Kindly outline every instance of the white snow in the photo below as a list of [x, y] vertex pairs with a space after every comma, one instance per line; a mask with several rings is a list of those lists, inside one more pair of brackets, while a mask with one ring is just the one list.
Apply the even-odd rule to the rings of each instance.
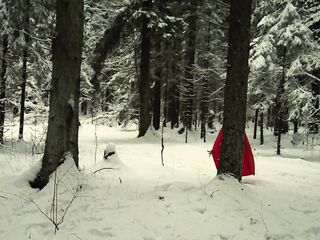
[[105, 154], [116, 153], [116, 145], [114, 143], [110, 142], [111, 143], [108, 143], [104, 151]]
[[[48, 218], [52, 216], [50, 212], [53, 195], [54, 176], [47, 187], [39, 192], [29, 187], [27, 181], [32, 178], [39, 167], [41, 155], [32, 156], [28, 133], [26, 142], [8, 142], [5, 148], [0, 150], [0, 239], [23, 240], [21, 239], [88, 240], [110, 239], [129, 240], [141, 239], [150, 240], [192, 239], [199, 240], [316, 240], [320, 239], [320, 156], [319, 139], [309, 139], [308, 148], [300, 143], [291, 145], [291, 136], [285, 135], [281, 157], [275, 155], [276, 138], [266, 129], [265, 145], [259, 146], [259, 140], [252, 140], [256, 166], [256, 176], [245, 177], [241, 184], [229, 177], [222, 180], [215, 177], [216, 172], [212, 159], [207, 152], [212, 146], [216, 134], [210, 134], [207, 139], [208, 143], [202, 143], [199, 139], [198, 132], [189, 132], [189, 144], [184, 144], [184, 137], [171, 130], [165, 129], [164, 168], [161, 164], [160, 151], [160, 133], [152, 131], [143, 138], [136, 138], [137, 134], [136, 129], [117, 129], [104, 126], [97, 126], [98, 145], [95, 144], [95, 126], [83, 123], [80, 129], [80, 164], [82, 171], [78, 172], [69, 158], [57, 171], [58, 185], [58, 221], [66, 214], [55, 235], [53, 225]], [[117, 156], [112, 155], [117, 161], [103, 161], [103, 150], [111, 141], [117, 146]], [[98, 156], [95, 164], [95, 150], [97, 146]], [[6, 139], [11, 139], [10, 130], [6, 134]], [[251, 135], [252, 130], [247, 128], [247, 134]], [[66, 208], [73, 198], [72, 204]]]

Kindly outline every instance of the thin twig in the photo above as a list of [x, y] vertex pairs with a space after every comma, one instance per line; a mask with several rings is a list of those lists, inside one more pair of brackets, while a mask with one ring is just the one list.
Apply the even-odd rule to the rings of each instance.
[[41, 213], [51, 222], [52, 222], [56, 229], [56, 230], [60, 230], [59, 229], [57, 225], [53, 220], [53, 219], [48, 216], [39, 206], [38, 204], [31, 199], [30, 198], [30, 202], [34, 204]]
[[62, 223], [63, 223], [64, 218], [68, 211], [71, 205], [77, 197], [78, 195], [77, 196], [78, 190], [71, 200], [65, 209], [63, 214], [60, 220], [57, 224], [58, 226]]
[[108, 170], [109, 169], [114, 170], [118, 170], [116, 168], [108, 167], [104, 167], [106, 168], [102, 168], [95, 171], [92, 173], [94, 174], [102, 170]]
[[262, 200], [260, 205], [261, 209], [261, 217], [264, 225], [267, 232], [270, 233], [266, 224], [265, 220], [264, 219], [262, 205]]
[[161, 148], [162, 146], [161, 153], [161, 161], [163, 167], [164, 165], [163, 153], [164, 149], [164, 121], [166, 120], [164, 120], [162, 125], [161, 134]]

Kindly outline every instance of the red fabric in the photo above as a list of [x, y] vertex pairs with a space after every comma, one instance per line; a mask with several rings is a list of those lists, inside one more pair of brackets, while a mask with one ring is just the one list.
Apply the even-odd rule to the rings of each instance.
[[[248, 139], [245, 133], [244, 140], [244, 144], [243, 159], [242, 172], [242, 176], [254, 175], [255, 174], [255, 170], [254, 159], [251, 147]], [[213, 146], [212, 154], [217, 170], [219, 166], [220, 156], [221, 144], [222, 140], [223, 130], [222, 128], [219, 132], [217, 137]]]

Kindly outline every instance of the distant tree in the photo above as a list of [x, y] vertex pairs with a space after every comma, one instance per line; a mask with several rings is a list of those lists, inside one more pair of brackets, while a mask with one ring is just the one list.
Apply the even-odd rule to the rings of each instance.
[[[304, 1], [296, 0], [288, 3], [276, 0], [266, 2], [258, 2], [253, 23], [257, 26], [255, 33], [256, 37], [253, 42], [250, 62], [251, 68], [249, 92], [249, 99], [254, 108], [259, 109], [268, 110], [268, 125], [271, 121], [270, 113], [273, 113], [274, 123], [274, 134], [278, 136], [277, 152], [280, 153], [281, 141], [279, 134], [287, 132], [289, 128], [288, 121], [291, 120], [294, 124], [294, 132], [298, 131], [299, 122], [305, 122], [306, 117], [312, 121], [310, 116], [314, 116], [310, 108], [312, 101], [318, 99], [312, 97], [312, 86], [311, 82], [315, 82], [314, 70], [319, 66], [317, 59], [319, 59], [319, 46], [312, 38], [312, 33], [309, 28], [315, 23], [314, 18], [314, 7], [312, 11], [308, 11], [310, 1]], [[299, 8], [295, 7], [295, 3]]]
[[5, 3], [0, 2], [3, 5], [0, 5], [0, 21], [1, 25], [0, 44], [0, 98], [0, 144], [4, 144], [4, 127], [5, 115], [6, 107], [5, 109], [6, 95], [6, 83], [7, 61], [7, 56], [9, 44], [8, 41], [8, 29], [8, 21], [9, 7], [7, 2]]
[[248, 65], [250, 34], [249, 34], [251, 15], [251, 10], [252, 0], [247, 0], [241, 1], [235, 0], [231, 0], [230, 14], [229, 19], [228, 52], [227, 63], [227, 77], [225, 86], [224, 101], [223, 136], [221, 146], [221, 153], [220, 162], [218, 170], [218, 174], [229, 174], [241, 181], [242, 177], [242, 164], [243, 142], [245, 132], [246, 112], [247, 90], [249, 69]]
[[23, 63], [22, 68], [21, 87], [20, 108], [20, 116], [19, 135], [19, 139], [23, 139], [24, 125], [25, 108], [26, 94], [26, 88], [28, 75], [27, 68], [29, 54], [30, 30], [29, 21], [30, 23], [30, 0], [24, 0], [23, 3], [23, 16], [23, 25], [24, 39], [24, 43], [22, 55], [22, 61]]
[[79, 116], [80, 73], [82, 53], [83, 37], [83, 21], [84, 17], [83, 8], [83, 0], [57, 0], [56, 5], [56, 35], [53, 46], [53, 67], [50, 100], [49, 121], [44, 155], [42, 159], [42, 167], [34, 180], [29, 184], [34, 188], [38, 188], [42, 189], [48, 183], [50, 174], [54, 172], [60, 164], [62, 164], [67, 153], [71, 153], [77, 167], [78, 167], [78, 138]]
[[4, 127], [5, 115], [6, 107], [5, 109], [6, 95], [6, 72], [7, 66], [6, 57], [8, 50], [8, 37], [5, 33], [2, 37], [1, 45], [2, 51], [1, 56], [1, 60], [0, 85], [0, 144], [4, 144]]
[[194, 68], [196, 52], [196, 46], [197, 24], [198, 15], [197, 17], [198, 0], [188, 0], [188, 8], [187, 15], [185, 21], [187, 23], [186, 32], [186, 36], [185, 59], [185, 71], [183, 89], [182, 94], [183, 104], [182, 112], [183, 110], [183, 123], [186, 130], [191, 130], [192, 124], [193, 110], [193, 106], [195, 97], [194, 84], [195, 80], [194, 79]]

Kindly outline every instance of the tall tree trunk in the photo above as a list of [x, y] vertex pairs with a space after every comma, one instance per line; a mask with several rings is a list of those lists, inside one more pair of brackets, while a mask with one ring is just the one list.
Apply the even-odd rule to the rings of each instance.
[[[208, 121], [208, 114], [209, 88], [209, 76], [205, 76], [201, 95], [201, 104], [200, 102], [201, 108], [201, 130], [200, 137], [203, 138], [203, 141], [206, 142], [206, 125]], [[210, 31], [211, 29], [210, 22], [208, 22], [207, 31], [207, 42], [206, 51], [207, 53], [210, 52], [210, 40], [211, 42], [210, 35]], [[209, 67], [209, 61], [207, 57], [205, 57], [205, 60], [203, 66], [206, 69], [210, 68]]]
[[223, 132], [223, 136], [221, 146], [221, 151], [220, 162], [218, 170], [218, 174], [229, 174], [241, 181], [242, 177], [242, 164], [243, 142], [245, 131], [247, 94], [249, 69], [248, 66], [249, 51], [251, 10], [252, 0], [245, 0], [241, 1], [235, 0], [231, 0], [230, 16], [229, 21], [227, 71], [227, 76], [224, 94], [224, 109]]
[[267, 120], [266, 129], [270, 128], [268, 127], [274, 127], [272, 125], [271, 118], [272, 120], [272, 115], [271, 106], [270, 106], [267, 111]]
[[[275, 102], [276, 102], [275, 107], [275, 112], [276, 116], [274, 130], [274, 136], [278, 136], [278, 134], [282, 134], [288, 132], [289, 126], [289, 124], [287, 118], [288, 112], [287, 103], [285, 99], [283, 97], [285, 90], [285, 70], [286, 58], [287, 50], [285, 46], [283, 46], [282, 53], [282, 76], [281, 76], [277, 91], [277, 94]], [[281, 136], [277, 138], [279, 142], [281, 138]], [[279, 150], [276, 151], [280, 153], [280, 148], [279, 146]], [[280, 145], [280, 143], [277, 144]]]
[[28, 52], [30, 38], [29, 34], [29, 24], [30, 18], [29, 20], [30, 4], [30, 0], [24, 0], [24, 9], [25, 7], [24, 14], [24, 38], [25, 40], [23, 50], [23, 56], [22, 77], [21, 89], [20, 110], [20, 118], [19, 135], [19, 139], [23, 139], [24, 125], [25, 104], [26, 92], [26, 86], [28, 74], [27, 73]]
[[[139, 132], [138, 137], [144, 136], [148, 129], [150, 125], [151, 121], [151, 107], [150, 72], [150, 59], [151, 37], [151, 31], [148, 26], [150, 21], [149, 17], [145, 14], [143, 14], [142, 18], [141, 41], [141, 55], [140, 68], [139, 91], [139, 101], [140, 109], [139, 128]], [[150, 11], [152, 7], [152, 0], [148, 0], [143, 2], [143, 9], [146, 11]]]
[[263, 111], [261, 111], [260, 116], [260, 145], [263, 145], [264, 143], [264, 130], [263, 132], [264, 126], [264, 115]]
[[185, 90], [183, 98], [184, 104], [184, 108], [183, 112], [184, 118], [183, 117], [184, 126], [191, 130], [192, 125], [193, 109], [193, 102], [195, 93], [194, 92], [194, 73], [193, 75], [194, 68], [196, 48], [196, 41], [197, 19], [197, 9], [196, 0], [190, 0], [190, 8], [186, 22], [188, 25], [186, 33], [186, 50], [185, 59], [186, 63], [185, 72]]
[[168, 92], [169, 92], [168, 99], [168, 121], [171, 122], [171, 129], [175, 128], [173, 127], [178, 127], [179, 122], [180, 104], [180, 72], [178, 67], [180, 62], [179, 56], [179, 52], [182, 51], [181, 48], [181, 43], [175, 40], [173, 44], [173, 58], [171, 62], [170, 60], [170, 66], [172, 74], [172, 78], [170, 82], [169, 81]]
[[6, 74], [7, 64], [6, 57], [8, 50], [8, 35], [5, 34], [2, 38], [2, 46], [1, 63], [0, 82], [0, 144], [3, 144], [4, 142], [4, 131], [5, 113], [6, 91]]
[[253, 139], [256, 139], [257, 137], [257, 133], [258, 119], [259, 110], [257, 109], [255, 110], [254, 125], [254, 130]]
[[[165, 127], [167, 126], [168, 114], [168, 100], [169, 92], [168, 94], [169, 80], [169, 68], [170, 64], [168, 59], [168, 55], [167, 54], [167, 59], [165, 63], [165, 92], [163, 108], [163, 127]], [[165, 47], [168, 47], [168, 43], [167, 46]]]
[[44, 155], [42, 161], [42, 166], [35, 180], [30, 183], [32, 187], [41, 189], [47, 184], [50, 176], [64, 160], [67, 153], [71, 153], [77, 167], [78, 167], [78, 138], [79, 116], [80, 75], [83, 40], [83, 0], [56, 0], [56, 32], [57, 34], [53, 46], [53, 67], [49, 109], [49, 120]]
[[[284, 90], [285, 80], [285, 74], [286, 54], [286, 47], [283, 47], [282, 73], [282, 77], [281, 77], [277, 93], [276, 101], [277, 119], [277, 124], [276, 124], [278, 128], [277, 131], [278, 136], [277, 141], [277, 155], [280, 155], [281, 151], [281, 137], [284, 121], [283, 123], [284, 108], [283, 97], [285, 89]], [[276, 133], [276, 128], [275, 131]]]
[[156, 58], [156, 62], [155, 79], [154, 90], [153, 109], [153, 126], [155, 130], [159, 130], [160, 126], [160, 122], [161, 104], [161, 89], [162, 69], [162, 62], [161, 58], [162, 54], [161, 49], [161, 43], [160, 36], [157, 36], [156, 43], [155, 41], [155, 46], [156, 54], [155, 52]]
[[299, 123], [298, 120], [294, 119], [293, 121], [294, 127], [294, 133], [298, 133], [298, 127]]

